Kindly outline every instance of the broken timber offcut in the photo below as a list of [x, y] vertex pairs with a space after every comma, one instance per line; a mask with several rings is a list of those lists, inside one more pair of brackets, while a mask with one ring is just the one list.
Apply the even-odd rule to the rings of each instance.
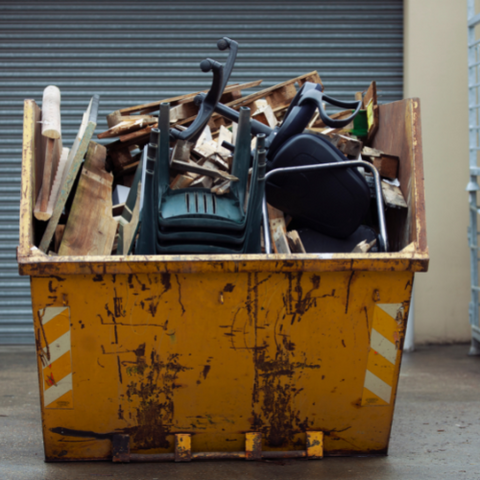
[[426, 244], [419, 101], [415, 99], [379, 106], [379, 125], [372, 147], [399, 157], [399, 180], [408, 209], [390, 211], [395, 221], [389, 222], [391, 253], [156, 256], [48, 256], [34, 247], [33, 210], [35, 199], [35, 120], [39, 114], [33, 101], [25, 109], [19, 264], [20, 273], [31, 276], [32, 303], [36, 337], [46, 461], [90, 460], [137, 461], [192, 461], [202, 458], [243, 458], [247, 460], [284, 457], [319, 458], [323, 456], [381, 454], [387, 453], [414, 274], [427, 269], [429, 256]]

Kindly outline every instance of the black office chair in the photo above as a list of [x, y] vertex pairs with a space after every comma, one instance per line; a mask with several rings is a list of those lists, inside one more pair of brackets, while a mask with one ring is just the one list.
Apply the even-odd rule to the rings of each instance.
[[[370, 190], [362, 174], [355, 168], [300, 171], [288, 171], [267, 181], [266, 192], [268, 203], [297, 219], [305, 225], [330, 236], [341, 238], [347, 237], [357, 229], [366, 216], [370, 203]], [[343, 102], [324, 94], [321, 85], [305, 82], [292, 101], [281, 125], [273, 129], [252, 119], [252, 130], [254, 134], [264, 133], [266, 137], [265, 143], [267, 150], [267, 171], [281, 168], [341, 162], [348, 160], [343, 153], [324, 138], [304, 131], [317, 108], [324, 123], [333, 128], [342, 128], [352, 121], [361, 108], [361, 101]], [[345, 119], [339, 120], [329, 118], [322, 103], [327, 102], [335, 106], [353, 110], [352, 115]], [[233, 121], [238, 121], [238, 112], [220, 103], [215, 107], [215, 111]]]

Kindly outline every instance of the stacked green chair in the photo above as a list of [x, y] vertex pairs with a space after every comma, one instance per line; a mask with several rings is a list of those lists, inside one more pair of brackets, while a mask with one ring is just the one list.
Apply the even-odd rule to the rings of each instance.
[[[154, 176], [151, 172], [154, 145], [150, 143], [147, 158], [147, 171], [145, 179], [145, 199], [142, 214], [142, 226], [136, 252], [142, 254], [221, 253], [260, 253], [260, 228], [262, 216], [261, 207], [264, 192], [266, 163], [265, 159], [264, 136], [259, 136], [252, 160], [250, 148], [251, 141], [250, 110], [244, 107], [240, 113], [237, 137], [231, 173], [240, 180], [231, 184], [230, 193], [218, 195], [205, 188], [190, 188], [175, 190], [169, 189], [169, 148], [161, 148], [168, 140], [161, 132], [155, 171], [158, 171], [158, 189], [154, 184]], [[162, 105], [160, 116], [160, 132], [165, 131], [168, 124], [168, 106]], [[158, 192], [158, 208], [155, 215], [147, 204], [147, 199], [152, 197], [152, 192]], [[248, 173], [251, 164], [252, 170], [248, 199], [244, 208], [247, 191]], [[154, 246], [152, 240], [154, 230], [156, 237]]]
[[[205, 188], [170, 189], [170, 140], [195, 142], [206, 126], [220, 98], [232, 70], [238, 47], [236, 42], [225, 37], [216, 44], [220, 50], [231, 50], [225, 66], [211, 59], [205, 59], [200, 66], [204, 72], [213, 71], [212, 85], [208, 94], [195, 98], [200, 107], [196, 120], [184, 131], [170, 129], [169, 104], [161, 104], [158, 125], [160, 132], [158, 138], [151, 138], [144, 166], [143, 204], [140, 232], [135, 250], [136, 254], [227, 253], [260, 253], [260, 229], [262, 214], [261, 208], [265, 185], [265, 135], [257, 136], [257, 146], [252, 156], [251, 147], [251, 130], [250, 109], [241, 107], [238, 118], [238, 128], [231, 173], [239, 180], [231, 183], [229, 194], [218, 195]], [[252, 171], [248, 198], [246, 202], [248, 178], [250, 166]]]

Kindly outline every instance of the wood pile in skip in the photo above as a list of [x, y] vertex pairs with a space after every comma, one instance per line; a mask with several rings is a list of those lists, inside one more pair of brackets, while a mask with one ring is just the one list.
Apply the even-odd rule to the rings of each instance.
[[[161, 103], [170, 103], [170, 127], [183, 131], [194, 121], [199, 109], [194, 100], [198, 92], [120, 109], [107, 115], [108, 129], [93, 137], [97, 122], [99, 96], [92, 98], [81, 120], [80, 128], [72, 146], [63, 146], [61, 130], [61, 92], [56, 86], [48, 86], [44, 91], [42, 111], [41, 145], [37, 155], [38, 192], [33, 213], [36, 220], [36, 233], [40, 250], [51, 255], [103, 255], [132, 253], [140, 217], [141, 185], [129, 196], [129, 192], [140, 164], [143, 149], [149, 142], [152, 129], [158, 127], [158, 110]], [[203, 187], [218, 195], [226, 195], [236, 179], [231, 172], [233, 155], [229, 146], [235, 145], [237, 126], [215, 112], [198, 140], [192, 143], [179, 140], [171, 143], [170, 189]], [[407, 208], [398, 183], [398, 158], [370, 147], [379, 124], [376, 84], [372, 83], [366, 91], [357, 93], [357, 100], [361, 100], [367, 123], [360, 128], [354, 122], [340, 129], [326, 127], [316, 112], [306, 131], [326, 138], [350, 159], [362, 159], [374, 164], [382, 178], [382, 187], [386, 208]], [[249, 106], [252, 118], [272, 128], [279, 126], [299, 88], [306, 82], [322, 83], [317, 72], [311, 72], [249, 95], [243, 92], [260, 86], [262, 81], [228, 85], [219, 102], [236, 110]], [[270, 230], [274, 254], [308, 253], [297, 230], [291, 227], [291, 219], [281, 211], [268, 206]], [[374, 242], [363, 242], [353, 248], [353, 252], [365, 253], [375, 249]], [[346, 118], [352, 114], [350, 110], [332, 114], [330, 118]], [[374, 196], [373, 177], [365, 172], [366, 177]], [[119, 224], [123, 229], [119, 240]], [[252, 136], [252, 149], [256, 140]], [[129, 204], [127, 198], [134, 198]]]

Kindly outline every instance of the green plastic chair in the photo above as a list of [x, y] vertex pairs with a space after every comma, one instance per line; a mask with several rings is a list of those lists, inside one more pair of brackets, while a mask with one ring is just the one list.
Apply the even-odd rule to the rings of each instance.
[[260, 240], [260, 229], [262, 217], [262, 201], [264, 196], [266, 163], [265, 159], [266, 151], [264, 147], [264, 135], [257, 140], [257, 148], [255, 152], [250, 187], [250, 192], [247, 204], [245, 229], [241, 232], [220, 233], [195, 231], [189, 232], [158, 233], [157, 253], [261, 253]]
[[[237, 139], [232, 168], [232, 174], [238, 178], [238, 182], [232, 182], [229, 194], [219, 196], [204, 188], [192, 188], [175, 190], [169, 189], [169, 160], [167, 155], [162, 151], [163, 137], [161, 132], [160, 149], [160, 155], [158, 161], [159, 181], [158, 192], [159, 196], [158, 219], [158, 228], [165, 232], [186, 231], [233, 231], [240, 232], [245, 229], [246, 217], [244, 206], [251, 156], [250, 150], [251, 132], [249, 119], [251, 110], [247, 108], [241, 108], [238, 128]], [[161, 116], [165, 115], [162, 111]]]

